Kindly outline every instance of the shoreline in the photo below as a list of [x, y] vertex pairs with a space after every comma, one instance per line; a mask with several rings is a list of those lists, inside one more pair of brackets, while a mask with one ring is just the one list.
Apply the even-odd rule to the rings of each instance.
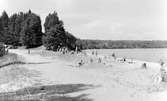
[[[90, 84], [96, 87], [95, 88], [79, 92], [70, 93], [68, 96], [70, 95], [74, 96], [82, 94], [89, 94], [88, 98], [95, 99], [92, 101], [103, 101], [107, 98], [109, 99], [106, 101], [112, 101], [110, 100], [114, 99], [118, 101], [141, 101], [141, 99], [146, 99], [142, 101], [165, 101], [163, 100], [147, 100], [148, 96], [151, 99], [155, 97], [151, 95], [155, 93], [159, 94], [163, 93], [167, 91], [167, 87], [162, 84], [156, 84], [155, 87], [152, 80], [152, 76], [154, 76], [158, 71], [160, 67], [159, 63], [145, 62], [148, 63], [148, 68], [146, 69], [141, 68], [141, 64], [146, 61], [135, 60], [134, 64], [125, 63], [113, 61], [112, 62], [108, 61], [107, 62], [112, 64], [110, 65], [105, 65], [102, 63], [99, 64], [96, 60], [94, 63], [87, 63], [87, 64], [80, 67], [72, 67], [68, 65], [75, 63], [76, 59], [74, 58], [82, 59], [82, 56], [78, 54], [79, 55], [67, 55], [60, 59], [59, 54], [55, 52], [51, 52], [44, 50], [41, 51], [37, 50], [32, 50], [32, 54], [27, 54], [27, 50], [22, 50], [16, 49], [18, 50], [11, 50], [11, 52], [15, 53], [23, 57], [26, 62], [47, 62], [43, 64], [27, 64], [23, 66], [25, 68], [31, 71], [32, 70], [40, 72], [42, 74], [39, 78], [43, 80], [47, 80], [48, 84], [52, 85], [71, 84]], [[44, 54], [45, 52], [45, 56], [41, 56], [39, 53], [43, 51]], [[42, 83], [43, 86], [47, 86], [47, 83]], [[104, 55], [98, 55], [98, 57], [104, 57]], [[22, 88], [25, 85], [23, 81], [22, 84], [23, 82]], [[123, 99], [119, 97], [121, 94]], [[88, 58], [84, 58], [88, 61], [89, 61]], [[161, 90], [162, 88], [163, 90], [159, 92], [158, 90]], [[10, 86], [9, 84], [7, 88], [9, 88]], [[71, 58], [70, 60], [66, 58]], [[28, 87], [30, 86], [31, 88], [31, 83]], [[97, 60], [97, 56], [95, 59]], [[34, 86], [37, 87], [38, 89], [38, 86]], [[27, 86], [24, 87], [27, 88]], [[17, 81], [16, 84], [18, 83]]]
[[99, 49], [83, 50], [86, 51], [98, 51], [99, 54], [106, 55], [113, 55], [111, 54], [115, 53], [116, 57], [121, 57], [119, 58], [123, 57], [131, 59], [139, 60], [148, 62], [152, 62], [159, 63], [160, 61], [161, 60], [162, 60], [167, 63], [167, 48], [163, 49], [159, 48], [158, 49], [154, 49], [150, 48], [152, 49]]

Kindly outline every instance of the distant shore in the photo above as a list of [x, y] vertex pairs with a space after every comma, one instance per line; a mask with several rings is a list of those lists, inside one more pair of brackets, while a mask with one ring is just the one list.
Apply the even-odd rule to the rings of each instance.
[[83, 40], [81, 39], [80, 41], [83, 49], [124, 49], [125, 47], [125, 49], [129, 48], [127, 49], [140, 48], [167, 48], [167, 42], [165, 39], [164, 41], [158, 40], [91, 40], [87, 39]]

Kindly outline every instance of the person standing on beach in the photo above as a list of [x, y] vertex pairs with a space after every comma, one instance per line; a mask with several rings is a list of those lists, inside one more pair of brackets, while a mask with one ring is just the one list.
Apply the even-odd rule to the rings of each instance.
[[97, 50], [96, 50], [95, 54], [97, 57], [98, 53]]
[[102, 61], [101, 57], [98, 58], [98, 63], [101, 63]]
[[165, 63], [164, 61], [160, 59], [160, 63], [161, 67], [163, 67]]
[[160, 67], [161, 65], [160, 72], [162, 80], [160, 81], [164, 82], [167, 82], [167, 67], [165, 66], [165, 62], [162, 60], [160, 60]]
[[94, 51], [92, 51], [92, 55], [94, 55]]
[[112, 55], [112, 56], [114, 59], [115, 60], [116, 60], [116, 56], [114, 52]]
[[147, 64], [145, 63], [143, 63], [142, 66], [143, 69], [147, 69]]
[[78, 55], [78, 47], [76, 45], [75, 51]]
[[30, 49], [28, 49], [28, 54], [30, 54]]

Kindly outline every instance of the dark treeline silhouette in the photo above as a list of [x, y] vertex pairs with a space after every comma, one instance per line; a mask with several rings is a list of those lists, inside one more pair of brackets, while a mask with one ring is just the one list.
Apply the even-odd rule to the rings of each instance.
[[45, 29], [45, 33], [43, 39], [43, 43], [46, 48], [50, 50], [54, 50], [54, 51], [60, 48], [65, 47], [69, 50], [75, 50], [76, 46], [75, 41], [76, 43], [77, 38], [76, 38], [71, 34], [67, 32], [64, 28], [63, 23], [64, 22], [60, 20], [56, 12], [52, 13], [51, 13], [46, 17], [44, 25]]
[[56, 12], [52, 13], [51, 13], [47, 16], [45, 20], [44, 25], [45, 32], [43, 34], [42, 31], [41, 20], [39, 16], [36, 14], [31, 12], [31, 10], [29, 10], [29, 11], [25, 13], [21, 12], [17, 13], [14, 14], [9, 17], [7, 13], [4, 11], [0, 17], [0, 42], [2, 42], [8, 45], [19, 46], [26, 46], [26, 48], [31, 48], [39, 46], [43, 44], [49, 50], [56, 50], [59, 48], [65, 47], [70, 50], [74, 50], [76, 47], [76, 40], [78, 39], [64, 29], [63, 22], [64, 21], [59, 20], [59, 18]]
[[27, 13], [19, 12], [21, 13], [16, 13], [12, 15], [9, 17], [7, 13], [4, 11], [0, 17], [0, 41], [5, 43], [6, 44], [18, 46], [22, 45], [23, 46], [27, 46], [25, 47], [29, 48], [41, 45], [42, 43], [42, 30], [40, 17], [34, 13], [30, 12], [32, 11], [30, 9]]
[[77, 50], [86, 49], [104, 49], [123, 48], [167, 48], [167, 41], [126, 41], [122, 40], [122, 41], [101, 40], [85, 40], [79, 39], [74, 36], [65, 30], [64, 26], [63, 21], [59, 19], [58, 14], [55, 12], [48, 14], [49, 15], [45, 18], [44, 27], [45, 31], [43, 34], [42, 29], [42, 28], [40, 16], [34, 13], [30, 10], [26, 13], [22, 12], [16, 13], [10, 16], [4, 11], [0, 17], [0, 42], [2, 42], [8, 45], [19, 46], [26, 46], [26, 48], [31, 48], [43, 45], [49, 50], [53, 50], [55, 51], [60, 48], [66, 47], [68, 50], [72, 50], [79, 49]]
[[76, 43], [80, 46], [81, 46], [82, 49], [116, 49], [131, 48], [167, 48], [167, 41], [147, 41], [131, 40], [114, 40], [116, 41], [112, 40], [78, 40], [78, 43]]

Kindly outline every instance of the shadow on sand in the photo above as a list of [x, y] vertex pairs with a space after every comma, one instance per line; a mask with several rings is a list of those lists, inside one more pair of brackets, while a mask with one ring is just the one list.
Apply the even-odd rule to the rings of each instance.
[[71, 93], [81, 92], [82, 91], [90, 89], [93, 89], [99, 86], [88, 85], [86, 84], [64, 84], [62, 85], [47, 85], [35, 87], [30, 87], [18, 90], [19, 91], [4, 93], [0, 93], [0, 101], [93, 101], [93, 100], [88, 98], [88, 95], [90, 94], [84, 94], [83, 92], [78, 95], [78, 94], [75, 96], [70, 96]]
[[0, 69], [1, 68], [12, 65], [18, 65], [31, 64], [46, 64], [51, 62], [28, 62], [28, 63], [20, 61], [13, 61], [15, 62], [11, 62], [4, 64], [0, 65]]

